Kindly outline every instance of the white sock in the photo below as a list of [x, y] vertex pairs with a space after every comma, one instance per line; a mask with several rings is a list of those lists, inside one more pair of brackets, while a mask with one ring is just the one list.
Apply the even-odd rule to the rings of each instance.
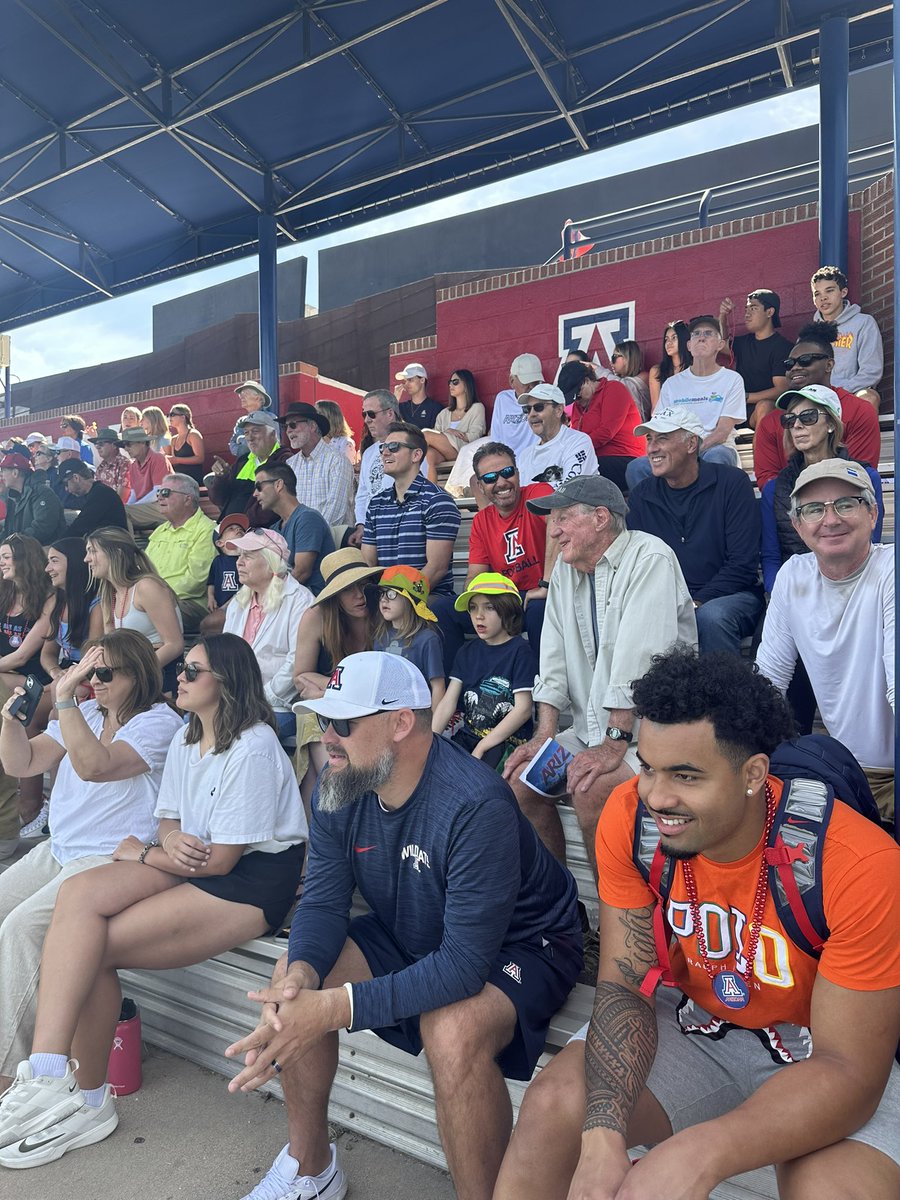
[[39, 1053], [30, 1055], [29, 1059], [34, 1076], [49, 1076], [55, 1078], [63, 1078], [66, 1074], [69, 1059], [63, 1054]]
[[86, 1105], [93, 1108], [98, 1108], [102, 1105], [106, 1088], [106, 1084], [94, 1089], [85, 1089], [82, 1094]]

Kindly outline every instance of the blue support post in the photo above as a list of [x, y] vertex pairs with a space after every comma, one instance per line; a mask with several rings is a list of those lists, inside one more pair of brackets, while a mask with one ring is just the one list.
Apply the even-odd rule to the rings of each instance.
[[819, 196], [819, 217], [820, 265], [836, 265], [846, 272], [848, 249], [848, 209], [849, 143], [848, 120], [849, 96], [849, 20], [847, 16], [835, 16], [826, 20], [820, 30], [820, 73], [819, 166], [820, 175]]
[[278, 318], [277, 291], [277, 233], [275, 216], [270, 213], [260, 213], [258, 220], [258, 292], [259, 346], [261, 383], [272, 398], [272, 411], [278, 415]]
[[[893, 373], [894, 393], [894, 469], [895, 521], [894, 538], [895, 594], [900, 588], [900, 559], [897, 552], [896, 497], [897, 480], [900, 475], [900, 421], [898, 417], [898, 401], [900, 397], [900, 354], [897, 349], [897, 338], [900, 331], [900, 278], [894, 268], [894, 337], [895, 341]], [[900, 177], [900, 156], [897, 139], [900, 132], [900, 75], [896, 55], [897, 40], [900, 36], [900, 6], [894, 5], [892, 17], [895, 54], [892, 60], [894, 136], [893, 159], [893, 189], [896, 197], [897, 182]], [[896, 793], [896, 781], [900, 776], [900, 720], [895, 714], [895, 797]], [[895, 200], [893, 220], [893, 245], [895, 249], [900, 243], [900, 209]], [[895, 681], [900, 675], [900, 641], [895, 637], [895, 658], [894, 669]], [[900, 809], [895, 800], [895, 836], [900, 842]]]

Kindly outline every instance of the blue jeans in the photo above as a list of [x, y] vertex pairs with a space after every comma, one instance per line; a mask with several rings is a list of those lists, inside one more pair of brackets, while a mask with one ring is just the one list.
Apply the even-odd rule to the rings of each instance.
[[[740, 466], [740, 460], [735, 450], [729, 446], [718, 444], [703, 452], [700, 456], [704, 461], [735, 467]], [[644, 455], [629, 462], [625, 471], [625, 477], [629, 492], [644, 479], [649, 477], [652, 473], [648, 457]]]
[[742, 639], [753, 634], [763, 608], [763, 601], [760, 593], [745, 591], [705, 601], [696, 611], [700, 654], [720, 651], [740, 655]]
[[534, 599], [529, 602], [523, 613], [523, 630], [535, 655], [539, 660], [540, 650], [540, 641], [546, 604], [546, 599]]

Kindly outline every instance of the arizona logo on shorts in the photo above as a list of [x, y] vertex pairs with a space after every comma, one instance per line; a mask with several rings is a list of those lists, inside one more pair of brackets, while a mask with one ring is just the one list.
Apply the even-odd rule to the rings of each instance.
[[333, 671], [327, 686], [327, 690], [341, 690], [342, 684], [341, 679], [344, 668], [343, 666], [338, 666]]
[[518, 964], [511, 961], [506, 965], [501, 970], [517, 983], [521, 985], [521, 969]]

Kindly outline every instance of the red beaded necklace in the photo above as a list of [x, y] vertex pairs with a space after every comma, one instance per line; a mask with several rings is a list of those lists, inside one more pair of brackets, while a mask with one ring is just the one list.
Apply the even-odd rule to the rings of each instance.
[[750, 1000], [749, 984], [754, 972], [754, 963], [762, 926], [762, 919], [768, 893], [768, 865], [765, 852], [774, 820], [776, 808], [773, 789], [767, 780], [765, 785], [766, 815], [763, 837], [763, 850], [750, 921], [745, 966], [743, 970], [731, 969], [716, 969], [709, 960], [708, 950], [700, 914], [696, 882], [691, 863], [686, 860], [681, 863], [693, 926], [702, 964], [710, 980], [717, 998], [729, 1008], [743, 1008]]

